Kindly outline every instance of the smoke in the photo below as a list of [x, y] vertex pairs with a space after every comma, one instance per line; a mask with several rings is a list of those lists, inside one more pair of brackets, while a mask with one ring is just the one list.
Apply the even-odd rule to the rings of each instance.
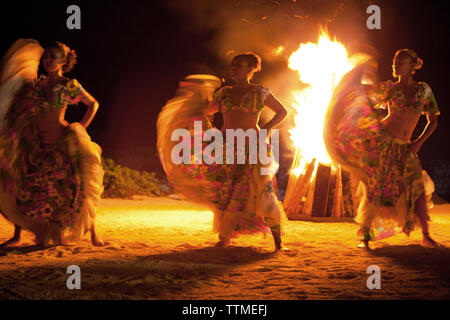
[[[365, 43], [367, 1], [349, 0], [287, 0], [283, 1], [265, 0], [214, 0], [182, 0], [178, 1], [167, 1], [170, 10], [182, 19], [184, 27], [194, 34], [198, 32], [211, 32], [212, 36], [210, 41], [204, 44], [212, 58], [218, 61], [218, 65], [208, 68], [204, 67], [204, 62], [186, 62], [190, 65], [202, 66], [201, 70], [214, 70], [214, 75], [228, 79], [228, 66], [233, 56], [239, 53], [251, 51], [262, 57], [262, 71], [256, 74], [253, 81], [270, 88], [272, 92], [288, 109], [290, 115], [279, 125], [281, 146], [280, 155], [281, 162], [280, 170], [283, 170], [283, 161], [288, 168], [293, 155], [293, 150], [287, 129], [293, 128], [295, 111], [291, 106], [292, 92], [303, 88], [297, 73], [288, 68], [288, 59], [293, 52], [298, 49], [300, 43], [315, 42], [322, 28], [326, 29], [332, 37], [335, 37], [350, 49], [359, 50], [360, 43]], [[265, 123], [273, 116], [273, 112], [264, 110], [261, 116], [261, 123]]]
[[[321, 27], [327, 29], [331, 36], [335, 36], [350, 49], [358, 49], [359, 44], [364, 42], [366, 29], [365, 25], [367, 1], [347, 0], [287, 0], [283, 1], [265, 0], [243, 0], [239, 1], [225, 0], [180, 0], [176, 1], [167, 1], [166, 5], [183, 21], [184, 28], [194, 33], [199, 32], [209, 32], [213, 34], [210, 41], [204, 44], [212, 58], [217, 60], [220, 64], [212, 68], [220, 78], [228, 78], [228, 66], [233, 56], [239, 53], [251, 51], [261, 56], [263, 63], [263, 70], [255, 76], [254, 82], [261, 83], [271, 88], [281, 100], [288, 100], [292, 90], [301, 88], [297, 74], [287, 68], [289, 55], [297, 49], [300, 43], [316, 41]], [[202, 70], [211, 69], [204, 66], [204, 62], [191, 62], [187, 64], [203, 66]], [[283, 48], [281, 52], [277, 52], [277, 48]]]

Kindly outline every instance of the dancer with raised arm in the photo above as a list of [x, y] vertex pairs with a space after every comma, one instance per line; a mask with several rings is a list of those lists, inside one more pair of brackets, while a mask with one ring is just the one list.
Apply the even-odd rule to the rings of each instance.
[[[0, 209], [4, 216], [15, 225], [14, 237], [1, 245], [10, 246], [19, 245], [21, 228], [31, 231], [35, 234], [37, 244], [44, 247], [52, 243], [58, 245], [80, 240], [86, 232], [90, 231], [92, 243], [98, 247], [104, 244], [95, 231], [95, 217], [97, 204], [103, 191], [103, 169], [101, 163], [101, 148], [91, 140], [86, 130], [98, 110], [98, 103], [80, 84], [77, 80], [67, 78], [63, 74], [71, 70], [76, 62], [76, 53], [60, 42], [55, 43], [44, 50], [37, 41], [29, 39], [21, 39], [16, 41], [3, 58], [0, 79], [0, 156]], [[65, 119], [66, 106], [80, 103], [87, 105], [88, 109], [80, 123], [68, 123]], [[41, 55], [43, 65], [47, 73], [37, 78], [37, 71]]]

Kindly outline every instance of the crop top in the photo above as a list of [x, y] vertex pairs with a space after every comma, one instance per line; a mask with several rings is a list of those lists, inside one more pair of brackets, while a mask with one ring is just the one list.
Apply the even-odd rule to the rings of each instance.
[[52, 90], [52, 101], [49, 101], [45, 94], [44, 89], [42, 85], [42, 80], [48, 79], [45, 75], [41, 75], [37, 82], [33, 91], [33, 97], [36, 102], [36, 112], [45, 112], [51, 110], [51, 108], [63, 108], [71, 104], [77, 104], [81, 99], [83, 95], [84, 90], [80, 83], [75, 79], [71, 79], [65, 84], [57, 84]]
[[372, 106], [378, 109], [384, 109], [388, 108], [393, 111], [398, 111], [406, 109], [414, 110], [418, 114], [439, 115], [440, 113], [436, 100], [430, 87], [426, 82], [418, 82], [418, 87], [415, 94], [412, 96], [410, 101], [407, 101], [407, 98], [397, 84], [390, 80], [388, 81], [381, 82], [368, 86], [367, 94]]
[[228, 86], [223, 87], [214, 93], [213, 97], [221, 107], [223, 111], [238, 110], [243, 110], [250, 113], [257, 113], [261, 111], [264, 107], [264, 102], [270, 93], [270, 89], [260, 86], [252, 85], [248, 92], [244, 95], [239, 106], [233, 103], [231, 91], [232, 87]]

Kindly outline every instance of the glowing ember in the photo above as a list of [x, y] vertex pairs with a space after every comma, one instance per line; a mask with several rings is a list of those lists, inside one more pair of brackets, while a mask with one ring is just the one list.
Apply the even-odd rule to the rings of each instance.
[[303, 90], [294, 92], [294, 106], [297, 112], [295, 116], [295, 127], [290, 131], [292, 140], [296, 149], [296, 154], [299, 154], [302, 159], [303, 165], [299, 164], [293, 169], [291, 173], [298, 176], [302, 171], [305, 164], [310, 162], [315, 158], [320, 162], [326, 164], [331, 164], [331, 160], [328, 155], [323, 139], [323, 125], [327, 107], [332, 95], [333, 91], [341, 78], [355, 66], [352, 62], [344, 45], [335, 40], [331, 41], [327, 33], [322, 30], [317, 43], [311, 43], [301, 44], [298, 50], [293, 53], [289, 59], [289, 68], [298, 72], [301, 82], [310, 85]]
[[277, 56], [278, 56], [283, 53], [285, 48], [282, 46], [278, 46], [274, 51], [274, 55]]

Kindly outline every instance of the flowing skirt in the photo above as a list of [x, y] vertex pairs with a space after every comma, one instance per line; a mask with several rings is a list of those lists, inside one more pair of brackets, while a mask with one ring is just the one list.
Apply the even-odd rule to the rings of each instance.
[[[237, 160], [238, 151], [234, 150], [234, 163], [228, 165], [225, 160], [227, 142], [225, 142], [223, 150], [223, 164], [180, 164], [181, 168], [189, 179], [196, 181], [201, 181], [207, 185], [207, 201], [214, 213], [213, 231], [225, 238], [232, 238], [241, 234], [255, 234], [259, 232], [268, 233], [272, 230], [281, 231], [281, 220], [284, 214], [282, 206], [278, 202], [272, 183], [273, 174], [261, 175], [261, 169], [267, 167], [260, 164], [250, 164], [250, 152], [248, 146], [244, 152], [244, 163], [240, 164]], [[265, 147], [269, 156], [272, 156], [271, 145], [258, 143], [258, 148]], [[271, 159], [271, 163], [267, 166], [273, 165], [275, 159]], [[192, 163], [195, 157], [191, 156]], [[177, 190], [182, 190], [181, 185]]]
[[[176, 191], [186, 196], [189, 200], [207, 205], [214, 214], [213, 231], [218, 233], [222, 238], [232, 238], [240, 234], [251, 234], [261, 232], [268, 233], [271, 229], [281, 231], [282, 220], [286, 217], [284, 211], [274, 192], [272, 182], [278, 164], [276, 162], [267, 143], [258, 143], [258, 148], [267, 147], [270, 162], [249, 164], [249, 150], [248, 145], [244, 152], [245, 161], [242, 165], [236, 161], [232, 164], [226, 164], [226, 157], [227, 141], [223, 145], [221, 163], [194, 163], [194, 143], [196, 136], [201, 138], [203, 142], [201, 149], [202, 155], [210, 142], [205, 142], [205, 131], [213, 128], [208, 118], [202, 114], [215, 87], [208, 86], [208, 79], [203, 83], [184, 87], [180, 86], [176, 97], [168, 102], [163, 108], [158, 119], [158, 147], [160, 158], [169, 180], [173, 185]], [[174, 164], [172, 150], [180, 141], [172, 141], [172, 133], [178, 129], [184, 129], [188, 133], [183, 143], [187, 143], [186, 148], [192, 151], [189, 157], [190, 163]], [[202, 121], [201, 132], [194, 130], [194, 121]], [[261, 174], [261, 169], [269, 169], [271, 174]], [[235, 161], [238, 151], [234, 151]]]
[[384, 128], [376, 111], [372, 107], [366, 94], [364, 86], [360, 83], [362, 70], [373, 72], [373, 66], [363, 64], [352, 71], [342, 80], [330, 104], [326, 118], [324, 136], [328, 151], [332, 159], [361, 180], [359, 191], [361, 200], [355, 220], [362, 226], [358, 234], [368, 240], [375, 240], [385, 238], [402, 231], [409, 235], [418, 221], [415, 214], [415, 201], [425, 192], [424, 177], [418, 155], [407, 151], [409, 142], [392, 137]]
[[36, 136], [29, 136], [28, 147], [22, 149], [25, 138], [20, 136], [20, 130], [16, 131], [19, 135], [14, 138], [7, 134], [0, 137], [2, 162], [0, 168], [1, 183], [0, 202], [0, 207], [4, 216], [13, 223], [33, 232], [38, 242], [48, 243], [51, 239], [56, 243], [66, 243], [79, 241], [94, 224], [97, 205], [103, 191], [103, 170], [101, 162], [101, 148], [91, 140], [85, 129], [78, 123], [73, 123], [68, 126], [65, 136], [53, 144], [47, 145], [40, 144]]

